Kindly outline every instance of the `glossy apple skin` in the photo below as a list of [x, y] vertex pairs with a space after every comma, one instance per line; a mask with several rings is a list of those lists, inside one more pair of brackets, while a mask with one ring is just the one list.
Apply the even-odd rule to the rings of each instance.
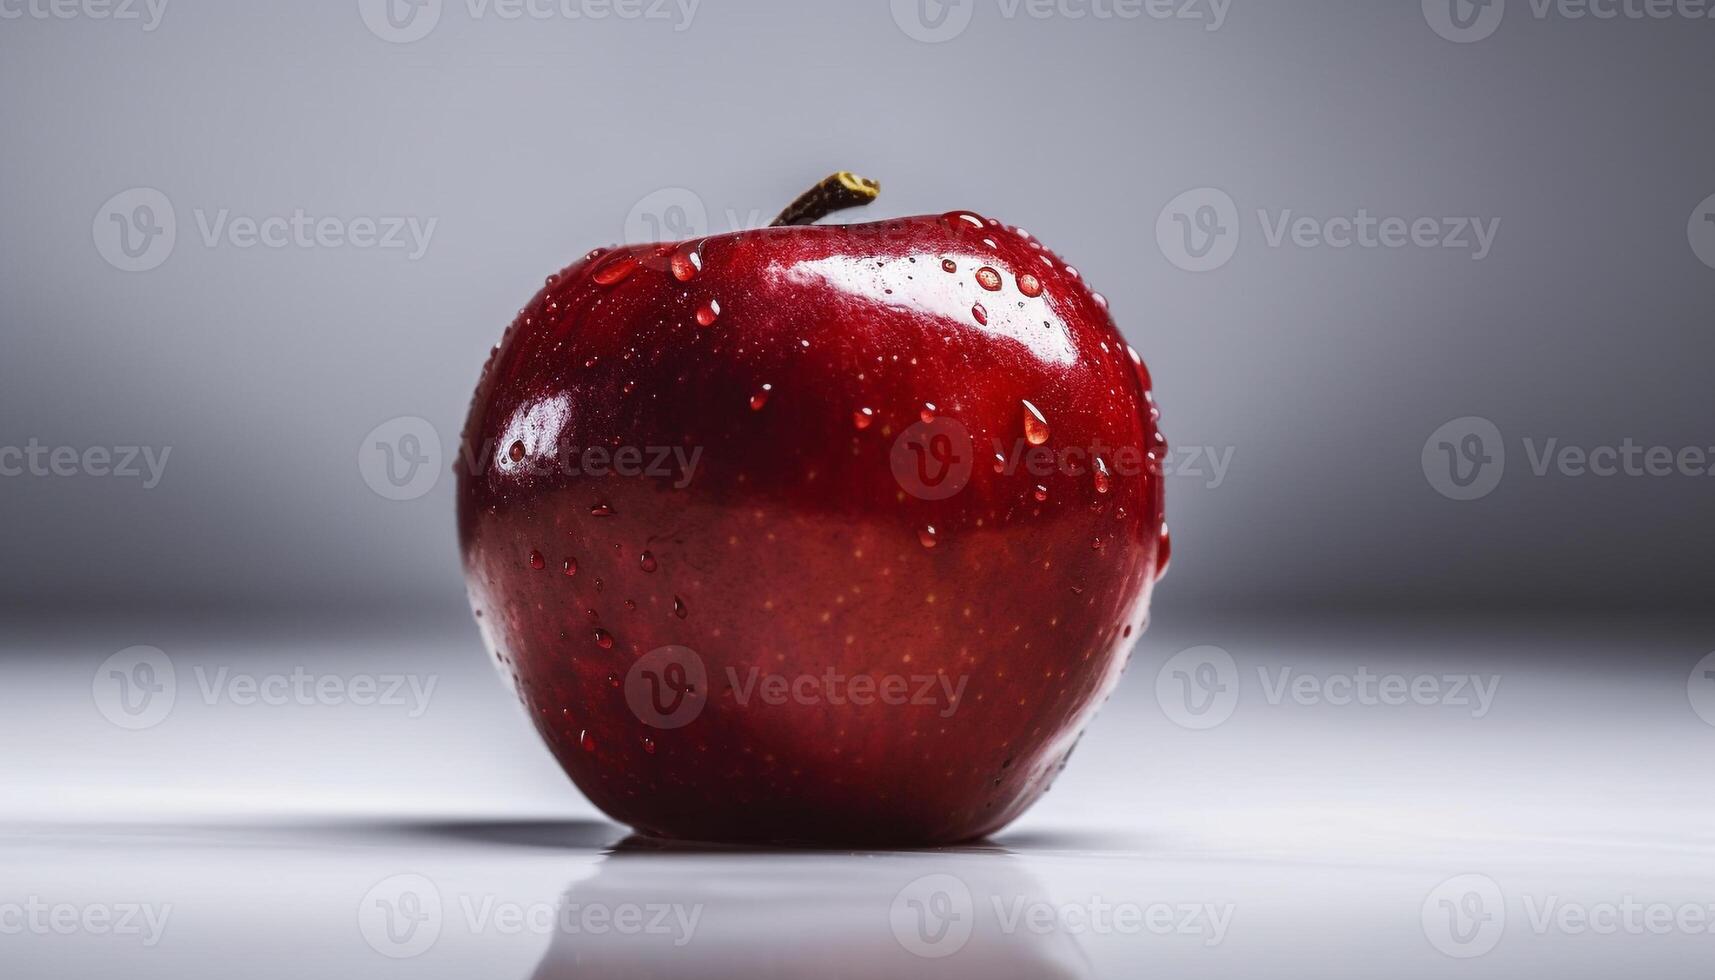
[[[474, 396], [458, 472], [459, 532], [469, 591], [484, 637], [557, 760], [597, 807], [646, 834], [694, 840], [835, 845], [934, 845], [984, 837], [1013, 820], [1045, 792], [1123, 668], [1168, 555], [1159, 460], [1165, 451], [1146, 369], [1078, 274], [1025, 233], [964, 211], [861, 225], [774, 228], [669, 245], [599, 250], [550, 279], [497, 345]], [[670, 644], [693, 649], [708, 669], [700, 714], [682, 728], [654, 728], [633, 711], [624, 691], [637, 658]], [[893, 444], [924, 419], [957, 421], [972, 437], [968, 485], [947, 499], [926, 499], [896, 476]], [[585, 447], [700, 450], [696, 467], [659, 477], [587, 473]], [[1110, 475], [1096, 477], [1088, 457], [1053, 457], [1025, 467], [1027, 401], [1046, 422], [1045, 451], [1095, 448]], [[831, 694], [858, 677], [902, 677], [910, 692], [862, 704]], [[769, 703], [747, 679], [772, 675], [823, 680]]]

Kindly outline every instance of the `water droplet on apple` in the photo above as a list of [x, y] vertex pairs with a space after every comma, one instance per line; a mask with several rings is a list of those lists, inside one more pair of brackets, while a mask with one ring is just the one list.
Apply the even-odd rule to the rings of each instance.
[[593, 638], [599, 648], [606, 650], [612, 648], [614, 644], [614, 637], [607, 631], [597, 627], [593, 632]]
[[525, 448], [522, 440], [514, 442], [509, 448], [508, 455], [511, 462], [516, 463], [521, 461], [525, 455]]
[[853, 413], [853, 423], [855, 428], [861, 431], [869, 428], [873, 424], [875, 414], [873, 409], [865, 407], [858, 410]]
[[594, 737], [586, 730], [580, 731], [580, 745], [584, 751], [593, 753], [596, 748], [596, 743]]
[[976, 214], [966, 211], [955, 211], [946, 213], [942, 217], [947, 223], [955, 228], [964, 227], [980, 230], [985, 227], [983, 219]]
[[955, 273], [957, 270], [957, 265], [955, 261], [949, 258], [942, 260], [941, 266], [946, 273]]
[[606, 260], [596, 267], [592, 274], [593, 281], [602, 286], [611, 286], [629, 277], [638, 267], [638, 260], [630, 254], [620, 253]]
[[564, 561], [562, 565], [563, 572], [565, 576], [570, 577], [575, 576], [578, 570], [578, 563], [574, 557], [567, 557]]
[[640, 556], [640, 566], [645, 573], [654, 573], [658, 567], [658, 563], [650, 551], [643, 551]]
[[1101, 292], [1094, 292], [1092, 296], [1097, 305], [1104, 310], [1108, 310], [1109, 304], [1107, 299]]
[[1164, 524], [1160, 528], [1157, 555], [1157, 567], [1156, 574], [1158, 579], [1165, 574], [1170, 563], [1172, 552], [1171, 537], [1168, 527]]
[[920, 420], [925, 423], [933, 422], [936, 417], [937, 407], [934, 403], [925, 403], [919, 414]]
[[992, 267], [985, 266], [978, 269], [975, 275], [978, 283], [983, 289], [990, 291], [998, 291], [1002, 285], [1001, 275]]
[[1042, 485], [1037, 485], [1034, 490], [1033, 495], [1035, 500], [1039, 502], [1045, 502], [1048, 498], [1049, 494], [1047, 488]]
[[688, 610], [683, 600], [679, 596], [674, 596], [674, 613], [677, 618], [684, 619], [688, 616]]
[[927, 549], [931, 549], [935, 547], [937, 543], [937, 532], [934, 526], [927, 525], [919, 530], [919, 540], [922, 546]]
[[751, 410], [756, 411], [762, 410], [766, 405], [772, 393], [772, 384], [764, 384], [759, 391], [750, 398], [749, 403]]
[[1006, 470], [1007, 464], [1006, 458], [1003, 454], [997, 453], [994, 458], [993, 471], [997, 474], [1004, 474]]
[[1039, 279], [1032, 274], [1026, 273], [1019, 276], [1018, 285], [1020, 292], [1025, 296], [1034, 298], [1041, 295], [1043, 288]]
[[612, 508], [605, 503], [598, 503], [593, 505], [590, 512], [593, 517], [606, 517], [611, 516], [614, 512]]
[[1040, 446], [1047, 442], [1050, 436], [1050, 430], [1047, 421], [1041, 412], [1029, 401], [1025, 399], [1022, 403], [1023, 411], [1023, 425], [1026, 438], [1031, 445]]
[[710, 299], [699, 308], [696, 314], [696, 320], [699, 326], [706, 327], [711, 326], [719, 317], [721, 312], [720, 305], [717, 300]]
[[651, 738], [645, 736], [641, 738], [641, 745], [646, 754], [654, 754], [656, 750], [656, 746], [654, 742]]
[[543, 570], [545, 567], [545, 557], [538, 551], [532, 550], [529, 554], [529, 563], [531, 568], [535, 570]]
[[1106, 463], [1101, 457], [1096, 457], [1093, 466], [1094, 485], [1098, 494], [1107, 494], [1111, 488], [1111, 475]]
[[972, 313], [973, 317], [978, 324], [984, 326], [988, 326], [988, 314], [986, 308], [980, 303], [972, 306]]
[[695, 278], [702, 269], [702, 256], [698, 245], [687, 244], [675, 251], [670, 260], [670, 268], [675, 279], [681, 282], [688, 282]]

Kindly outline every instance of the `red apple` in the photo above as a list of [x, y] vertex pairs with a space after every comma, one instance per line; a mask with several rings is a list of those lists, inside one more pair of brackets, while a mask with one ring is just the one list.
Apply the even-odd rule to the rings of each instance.
[[497, 346], [474, 395], [459, 472], [459, 534], [472, 601], [487, 640], [558, 761], [601, 810], [646, 834], [686, 839], [849, 845], [930, 845], [983, 837], [1009, 823], [1044, 793], [1122, 670], [1168, 556], [1159, 434], [1147, 370], [1079, 274], [1023, 231], [965, 211], [838, 227], [812, 224], [831, 211], [873, 198], [875, 184], [843, 173], [820, 184], [769, 228], [664, 245], [598, 249], [547, 281]]

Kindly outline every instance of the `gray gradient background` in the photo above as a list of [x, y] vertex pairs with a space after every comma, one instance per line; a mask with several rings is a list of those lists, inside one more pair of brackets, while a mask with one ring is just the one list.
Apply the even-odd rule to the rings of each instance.
[[[388, 502], [364, 486], [355, 459], [365, 432], [396, 415], [429, 418], [451, 449], [486, 350], [543, 277], [592, 246], [622, 239], [633, 204], [666, 187], [691, 188], [722, 232], [729, 214], [766, 216], [810, 180], [845, 167], [884, 179], [877, 216], [969, 207], [1027, 227], [1085, 271], [1153, 370], [1172, 443], [1231, 448], [1232, 468], [1219, 488], [1185, 476], [1169, 484], [1176, 566], [1158, 593], [1157, 610], [1378, 606], [1592, 609], [1705, 605], [1715, 574], [1715, 479], [1532, 478], [1517, 440], [1711, 446], [1709, 361], [1715, 352], [1715, 274], [1687, 247], [1687, 218], [1715, 188], [1715, 135], [1708, 98], [1715, 22], [1537, 19], [1517, 0], [1493, 38], [1459, 45], [1436, 36], [1416, 2], [1234, 3], [1218, 32], [1201, 22], [1013, 17], [981, 0], [961, 37], [931, 45], [907, 37], [885, 3], [705, 0], [686, 30], [664, 20], [475, 20], [455, 1], [424, 41], [389, 45], [366, 29], [353, 3], [176, 3], [155, 32], [113, 21], [0, 20], [0, 130], [7, 134], [0, 209], [0, 444], [172, 446], [164, 481], [152, 491], [118, 479], [0, 479], [0, 596], [21, 609], [388, 608], [459, 603], [450, 478], [421, 500]], [[1502, 219], [1493, 254], [1478, 262], [1457, 251], [1268, 248], [1255, 209], [1348, 216], [1361, 206], [1378, 215], [1471, 215]], [[203, 247], [195, 208], [244, 214], [407, 215], [440, 222], [422, 261], [385, 251]], [[178, 209], [178, 248], [158, 270], [126, 274], [106, 265], [92, 243], [91, 218], [109, 196], [136, 185], [160, 188]], [[1434, 492], [1419, 466], [1424, 439], [1445, 420], [1487, 416], [1508, 438], [1508, 476], [1487, 499], [1457, 503]], [[1156, 247], [1156, 215], [1179, 192], [1211, 184], [1233, 195], [1244, 223], [1236, 258], [1213, 273], [1181, 272]]]

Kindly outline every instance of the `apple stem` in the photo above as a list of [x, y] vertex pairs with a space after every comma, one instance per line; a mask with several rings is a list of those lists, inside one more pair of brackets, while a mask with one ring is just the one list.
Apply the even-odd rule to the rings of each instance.
[[798, 197], [772, 223], [770, 227], [809, 225], [836, 211], [868, 204], [878, 197], [880, 189], [879, 182], [847, 172], [839, 172], [828, 177]]

